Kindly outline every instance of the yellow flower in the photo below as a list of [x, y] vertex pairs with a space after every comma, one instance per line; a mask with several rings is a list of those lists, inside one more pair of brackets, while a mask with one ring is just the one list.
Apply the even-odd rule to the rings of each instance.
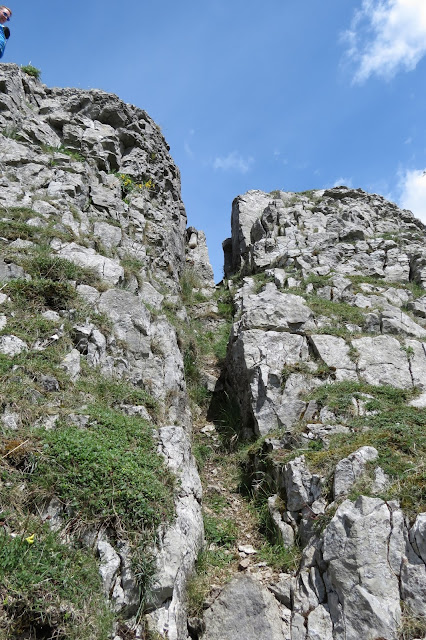
[[33, 534], [31, 535], [24, 540], [29, 544], [33, 544], [35, 539], [35, 534]]

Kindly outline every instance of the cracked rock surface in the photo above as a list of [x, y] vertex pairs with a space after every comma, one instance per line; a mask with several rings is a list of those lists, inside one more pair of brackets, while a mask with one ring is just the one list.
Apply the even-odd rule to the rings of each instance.
[[[341, 186], [326, 190], [296, 193], [251, 191], [235, 199], [232, 206], [232, 238], [224, 242], [225, 274], [232, 279], [235, 311], [224, 376], [226, 390], [235, 397], [241, 412], [241, 438], [260, 438], [247, 454], [244, 469], [257, 496], [266, 494], [269, 514], [278, 540], [290, 549], [295, 543], [301, 546], [301, 559], [296, 568], [268, 586], [281, 606], [281, 619], [285, 624], [278, 632], [280, 638], [292, 640], [395, 640], [420, 637], [423, 632], [425, 592], [425, 512], [405, 514], [398, 496], [405, 479], [397, 476], [396, 465], [379, 466], [401, 445], [381, 445], [378, 433], [400, 429], [402, 441], [411, 438], [409, 422], [396, 398], [405, 396], [402, 406], [424, 411], [426, 378], [426, 327], [424, 311], [426, 227], [411, 214], [377, 195]], [[413, 443], [406, 473], [417, 474], [423, 463]], [[213, 605], [206, 615], [207, 633], [214, 628]], [[421, 426], [423, 413], [412, 413], [411, 418]], [[389, 393], [386, 408], [377, 398]]]

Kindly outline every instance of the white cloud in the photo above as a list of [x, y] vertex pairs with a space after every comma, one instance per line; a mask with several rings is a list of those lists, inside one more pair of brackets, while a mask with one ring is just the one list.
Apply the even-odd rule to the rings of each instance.
[[332, 186], [334, 187], [341, 186], [345, 186], [351, 188], [352, 188], [353, 184], [352, 178], [342, 177], [338, 177], [334, 182]]
[[237, 152], [233, 151], [224, 157], [216, 157], [213, 162], [213, 169], [221, 169], [225, 171], [229, 171], [231, 170], [238, 171], [241, 173], [247, 173], [250, 169], [254, 162], [254, 158], [250, 156], [245, 158]]
[[354, 82], [362, 82], [375, 74], [390, 79], [400, 70], [411, 71], [426, 53], [426, 0], [362, 0], [362, 7], [355, 12], [350, 29], [343, 34], [343, 40], [348, 44], [347, 57], [358, 65], [354, 78]]
[[185, 152], [188, 156], [192, 158], [194, 155], [194, 153], [189, 144], [186, 140], [184, 143], [184, 148]]
[[417, 218], [426, 223], [426, 170], [407, 170], [401, 177], [400, 183], [401, 191], [401, 195], [399, 201], [401, 207], [411, 210]]

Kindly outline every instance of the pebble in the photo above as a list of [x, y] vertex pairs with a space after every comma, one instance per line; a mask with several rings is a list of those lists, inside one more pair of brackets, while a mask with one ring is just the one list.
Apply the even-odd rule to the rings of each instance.
[[238, 550], [238, 551], [248, 555], [251, 555], [257, 553], [255, 549], [254, 549], [252, 545], [239, 545]]
[[244, 571], [245, 570], [249, 567], [250, 563], [250, 558], [243, 558], [239, 563], [238, 567], [240, 571]]

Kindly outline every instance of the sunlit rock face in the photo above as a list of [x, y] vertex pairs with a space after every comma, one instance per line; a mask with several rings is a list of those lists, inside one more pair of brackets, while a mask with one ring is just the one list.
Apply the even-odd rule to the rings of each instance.
[[50, 252], [79, 266], [91, 268], [109, 289], [102, 294], [86, 288], [79, 291], [97, 311], [106, 313], [115, 326], [114, 339], [98, 356], [98, 364], [112, 374], [125, 375], [154, 395], [164, 405], [165, 421], [189, 423], [182, 359], [176, 341], [175, 331], [161, 315], [163, 296], [178, 296], [180, 276], [185, 266], [186, 216], [180, 196], [180, 175], [169, 154], [169, 149], [158, 127], [143, 110], [124, 103], [116, 96], [98, 90], [50, 89], [19, 70], [14, 64], [0, 66], [1, 98], [0, 127], [5, 134], [0, 141], [1, 174], [0, 206], [4, 210], [24, 207], [34, 212], [28, 223], [35, 228], [52, 228], [49, 238]]
[[423, 346], [426, 335], [421, 289], [426, 287], [426, 271], [425, 226], [408, 211], [400, 209], [380, 196], [368, 194], [359, 189], [336, 188], [299, 194], [281, 192], [265, 193], [253, 190], [235, 199], [232, 208], [232, 240], [225, 243], [225, 264], [228, 274], [239, 273], [242, 277], [235, 299], [237, 311], [231, 339], [228, 372], [242, 411], [246, 430], [262, 435], [281, 427], [291, 428], [299, 419], [315, 417], [304, 398], [310, 390], [325, 382], [353, 381], [409, 389], [415, 387], [426, 390], [426, 360]]
[[[425, 452], [421, 426], [426, 418], [426, 326], [424, 308], [426, 281], [426, 227], [409, 212], [377, 195], [343, 187], [302, 193], [248, 191], [232, 203], [232, 237], [224, 242], [225, 273], [232, 281], [235, 313], [223, 381], [241, 413], [239, 438], [260, 439], [249, 450], [244, 463], [246, 479], [259, 499], [266, 499], [274, 538], [290, 550], [295, 543], [301, 547], [301, 560], [272, 584], [264, 584], [276, 597], [282, 621], [269, 634], [288, 640], [357, 640], [361, 638], [396, 640], [409, 632], [412, 638], [422, 637], [426, 580], [424, 549], [424, 501], [417, 496], [418, 471]], [[239, 615], [233, 615], [236, 585], [225, 589], [206, 615], [207, 637], [216, 638], [217, 620], [229, 620], [231, 630]], [[396, 432], [402, 437], [398, 445], [392, 438]], [[407, 441], [411, 453], [406, 459]]]
[[[117, 96], [96, 90], [48, 88], [13, 64], [1, 64], [0, 71], [0, 216], [5, 235], [0, 232], [0, 282], [32, 281], [24, 260], [40, 249], [48, 259], [57, 258], [75, 267], [74, 272], [92, 274], [88, 280], [71, 275], [65, 286], [87, 315], [76, 320], [68, 334], [64, 319], [72, 325], [76, 310], [64, 311], [60, 301], [52, 299], [53, 308], [44, 311], [46, 320], [57, 325], [49, 337], [29, 344], [5, 329], [11, 322], [7, 314], [1, 315], [0, 351], [5, 358], [28, 352], [45, 352], [52, 345], [68, 339], [70, 347], [60, 366], [73, 385], [91, 375], [90, 369], [115, 383], [126, 382], [134, 392], [116, 400], [114, 408], [128, 416], [156, 422], [159, 454], [175, 476], [175, 519], [158, 530], [154, 584], [150, 602], [152, 630], [178, 640], [187, 638], [185, 586], [203, 542], [200, 481], [191, 451], [191, 417], [185, 379], [183, 358], [173, 320], [174, 316], [186, 317], [181, 295], [181, 278], [187, 268], [198, 271], [199, 286], [210, 294], [215, 285], [203, 233], [193, 229], [186, 231], [186, 215], [180, 193], [180, 176], [160, 129], [144, 110], [122, 102]], [[87, 534], [99, 558], [104, 589], [118, 618], [130, 618], [141, 612], [141, 594], [147, 607], [148, 598], [137, 587], [125, 532], [114, 533], [109, 529]], [[64, 521], [64, 505], [55, 500], [46, 507], [45, 516], [59, 531]], [[20, 427], [19, 407], [7, 406], [2, 410], [2, 425], [15, 431]], [[63, 407], [58, 406], [38, 422], [47, 430], [56, 429]], [[84, 430], [90, 422], [86, 410], [78, 405], [68, 421]], [[42, 381], [47, 391], [58, 391], [58, 381], [45, 376]], [[137, 637], [145, 637], [143, 628], [132, 621]], [[7, 301], [7, 295], [1, 294], [0, 304]], [[82, 400], [76, 391], [76, 404]]]

